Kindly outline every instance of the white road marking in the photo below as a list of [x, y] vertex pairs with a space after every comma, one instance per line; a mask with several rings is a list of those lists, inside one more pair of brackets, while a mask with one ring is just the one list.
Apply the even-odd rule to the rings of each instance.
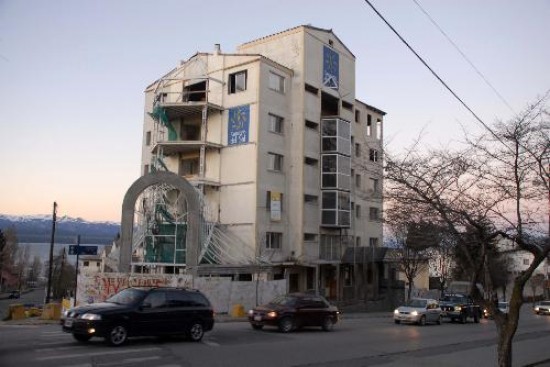
[[220, 344], [212, 341], [203, 341], [203, 345], [204, 344], [211, 346], [218, 347], [220, 346]]
[[149, 356], [151, 357], [135, 358], [126, 358], [120, 361], [111, 362], [105, 363], [97, 363], [96, 361], [96, 366], [106, 367], [109, 366], [118, 366], [124, 364], [132, 364], [138, 362], [157, 360], [163, 358], [159, 356]]
[[155, 348], [123, 349], [119, 351], [105, 351], [82, 353], [75, 353], [71, 354], [50, 356], [40, 357], [35, 358], [36, 361], [43, 361], [59, 359], [64, 359], [84, 357], [121, 354], [129, 353], [157, 351], [161, 350], [161, 348], [156, 348]]

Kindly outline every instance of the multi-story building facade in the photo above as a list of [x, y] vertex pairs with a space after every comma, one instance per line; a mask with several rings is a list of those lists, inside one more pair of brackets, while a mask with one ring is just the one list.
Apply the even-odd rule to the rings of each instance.
[[340, 284], [353, 282], [353, 270], [340, 263], [344, 252], [349, 247], [378, 246], [382, 244], [382, 140], [384, 112], [355, 98], [355, 57], [332, 31], [308, 26], [300, 26], [240, 45], [235, 53], [224, 53], [218, 44], [212, 53], [197, 53], [149, 86], [145, 92], [145, 118], [143, 127], [142, 174], [147, 174], [153, 169], [165, 169], [184, 177], [200, 191], [208, 213], [207, 217], [225, 236], [218, 236], [218, 242], [229, 242], [210, 267], [203, 267], [208, 274], [238, 275], [243, 279], [252, 279], [258, 266], [269, 279], [287, 278], [289, 291], [322, 290], [327, 296], [338, 298], [342, 293]]

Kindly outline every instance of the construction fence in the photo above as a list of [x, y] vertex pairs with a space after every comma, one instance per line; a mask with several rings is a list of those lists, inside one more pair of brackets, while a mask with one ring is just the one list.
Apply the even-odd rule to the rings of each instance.
[[274, 298], [287, 293], [287, 284], [285, 279], [280, 280], [234, 281], [230, 278], [224, 277], [200, 277], [193, 279], [191, 275], [177, 275], [167, 274], [159, 275], [141, 274], [103, 273], [93, 275], [79, 274], [78, 279], [76, 305], [80, 305], [101, 302], [121, 290], [128, 287], [160, 287], [164, 286], [175, 287], [184, 287], [198, 289], [208, 297], [216, 313], [229, 313], [236, 305], [240, 305], [246, 310], [252, 308], [257, 305], [266, 303]]

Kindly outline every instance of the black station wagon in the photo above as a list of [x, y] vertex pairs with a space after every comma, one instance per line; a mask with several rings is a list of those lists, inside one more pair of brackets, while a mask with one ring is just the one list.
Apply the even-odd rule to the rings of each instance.
[[214, 322], [214, 312], [208, 299], [198, 290], [179, 288], [128, 288], [121, 291], [101, 303], [85, 305], [70, 309], [64, 313], [61, 322], [63, 331], [71, 333], [77, 341], [85, 342], [94, 337], [103, 337], [110, 345], [119, 346], [126, 342], [128, 337], [135, 336], [159, 336], [177, 334], [185, 335], [193, 341], [200, 341], [206, 331], [212, 330]]

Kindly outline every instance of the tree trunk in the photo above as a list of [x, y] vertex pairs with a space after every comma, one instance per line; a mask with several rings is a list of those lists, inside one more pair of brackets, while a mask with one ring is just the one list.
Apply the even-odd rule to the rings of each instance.
[[[515, 332], [510, 332], [506, 325], [500, 325], [500, 328], [497, 322], [498, 337], [497, 350], [497, 359], [499, 367], [512, 367], [512, 342]], [[506, 321], [504, 320], [501, 322], [506, 323]]]

